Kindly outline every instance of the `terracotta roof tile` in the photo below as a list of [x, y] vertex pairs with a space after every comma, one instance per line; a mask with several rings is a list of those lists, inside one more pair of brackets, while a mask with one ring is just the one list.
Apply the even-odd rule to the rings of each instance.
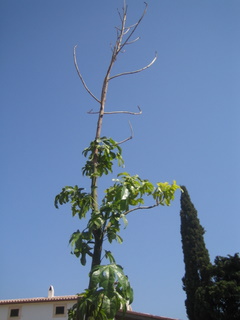
[[[179, 320], [177, 319], [169, 318], [165, 317], [157, 316], [149, 314], [132, 311], [127, 311], [124, 319], [127, 320]], [[116, 316], [116, 320], [121, 320], [122, 318], [122, 313], [120, 310]]]
[[31, 303], [49, 302], [56, 301], [68, 301], [77, 300], [78, 296], [76, 295], [70, 295], [68, 296], [57, 296], [49, 298], [47, 297], [30, 298], [18, 299], [0, 300], [0, 305], [7, 304], [14, 304]]

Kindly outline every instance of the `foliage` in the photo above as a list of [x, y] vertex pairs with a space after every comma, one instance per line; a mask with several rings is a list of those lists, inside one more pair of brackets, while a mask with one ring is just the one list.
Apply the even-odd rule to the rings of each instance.
[[[55, 197], [55, 205], [57, 208], [61, 205], [70, 202], [72, 215], [73, 216], [77, 215], [79, 219], [84, 219], [89, 213], [89, 218], [86, 226], [82, 231], [78, 230], [73, 233], [69, 241], [72, 247], [72, 253], [79, 258], [82, 265], [86, 264], [87, 256], [93, 259], [96, 242], [95, 232], [99, 232], [102, 240], [107, 240], [110, 244], [114, 240], [122, 244], [123, 239], [119, 234], [121, 226], [126, 227], [128, 222], [126, 216], [133, 211], [143, 209], [149, 209], [159, 205], [165, 205], [169, 206], [174, 197], [175, 191], [180, 188], [175, 181], [171, 184], [158, 182], [155, 187], [150, 181], [141, 179], [138, 175], [131, 176], [128, 172], [119, 173], [116, 179], [113, 179], [114, 184], [105, 190], [105, 195], [97, 212], [93, 210], [93, 198], [91, 192], [83, 192], [84, 188], [67, 186]], [[104, 257], [108, 259], [110, 263], [109, 265], [94, 265], [90, 273], [90, 286], [80, 297], [79, 302], [70, 313], [70, 317], [78, 317], [83, 320], [83, 316], [86, 312], [96, 319], [112, 319], [120, 307], [125, 311], [128, 305], [132, 302], [133, 296], [132, 289], [126, 276], [124, 275], [122, 267], [115, 264], [115, 259], [110, 251], [105, 250]], [[101, 156], [98, 158], [97, 175], [107, 174], [112, 171], [113, 160], [117, 160], [120, 166], [123, 162], [122, 155], [122, 150], [113, 139], [104, 137], [98, 141], [104, 141], [104, 144], [96, 146], [101, 150]], [[83, 154], [89, 157], [84, 168], [82, 173], [92, 178], [93, 171], [90, 164], [93, 158], [92, 151], [95, 142], [91, 142], [89, 147], [84, 150]], [[146, 200], [146, 196], [150, 196], [154, 202], [149, 206], [143, 206]], [[117, 150], [115, 153], [113, 149]]]
[[183, 193], [181, 195], [181, 210], [180, 214], [181, 220], [181, 227], [182, 245], [184, 257], [185, 269], [185, 274], [183, 278], [183, 288], [186, 293], [187, 297], [185, 301], [186, 309], [188, 316], [190, 320], [196, 320], [195, 311], [195, 294], [197, 290], [200, 286], [208, 284], [209, 280], [209, 275], [208, 270], [211, 266], [208, 251], [206, 248], [204, 240], [204, 230], [199, 221], [196, 209], [192, 203], [186, 187], [182, 186]]
[[[114, 239], [121, 243], [123, 240], [119, 234], [121, 225], [121, 219], [126, 228], [128, 222], [126, 216], [133, 211], [143, 209], [149, 209], [159, 205], [165, 205], [169, 206], [174, 197], [175, 192], [179, 187], [174, 180], [171, 185], [165, 181], [164, 183], [158, 182], [155, 187], [149, 180], [142, 179], [137, 175], [132, 176], [126, 172], [118, 174], [117, 179], [113, 179], [114, 184], [105, 190], [105, 195], [97, 212], [92, 211], [93, 198], [91, 193], [83, 192], [83, 188], [67, 186], [62, 189], [61, 193], [55, 197], [55, 205], [57, 208], [61, 205], [69, 202], [71, 205], [72, 216], [78, 215], [79, 219], [85, 218], [88, 212], [90, 216], [86, 226], [82, 231], [78, 230], [72, 234], [69, 242], [72, 246], [73, 252], [80, 260], [82, 265], [85, 265], [87, 256], [93, 257], [93, 248], [95, 244], [94, 235], [94, 230], [100, 230], [103, 238], [106, 238], [111, 244]], [[104, 138], [104, 147], [101, 158], [97, 160], [105, 162], [107, 167], [110, 168], [113, 166], [113, 159], [117, 159], [120, 166], [123, 162], [121, 149], [118, 145], [118, 151], [117, 155], [113, 152], [106, 152], [106, 147], [116, 145], [116, 142], [111, 139]], [[150, 206], [143, 206], [146, 200], [144, 196], [150, 196], [154, 203]], [[101, 168], [105, 168], [100, 161], [98, 167], [101, 173], [107, 174], [109, 173]], [[90, 147], [85, 149], [83, 154], [86, 156], [94, 143], [91, 142]], [[109, 252], [105, 256], [106, 258], [113, 259]], [[88, 158], [92, 159], [92, 152]], [[84, 166], [83, 173], [87, 173]], [[91, 172], [87, 175], [91, 176]], [[108, 155], [102, 156], [106, 153]]]
[[75, 306], [69, 313], [72, 318], [80, 319], [84, 319], [86, 314], [91, 314], [91, 319], [113, 319], [119, 309], [122, 308], [124, 313], [126, 312], [128, 304], [130, 304], [133, 300], [133, 291], [131, 287], [127, 277], [124, 273], [122, 267], [113, 263], [107, 265], [103, 265], [95, 266], [91, 271], [92, 284], [92, 288], [87, 290], [80, 296], [80, 303]]
[[211, 281], [209, 285], [205, 286], [201, 286], [197, 289], [195, 299], [195, 312], [197, 320], [205, 319], [214, 320], [234, 320], [240, 319], [240, 258], [237, 253], [233, 256], [224, 257], [218, 256], [215, 259], [215, 263], [209, 271], [211, 276]]
[[[113, 162], [115, 159], [118, 161], [118, 165], [121, 166], [125, 163], [122, 157], [122, 150], [115, 140], [110, 138], [102, 137], [91, 142], [89, 147], [84, 149], [83, 154], [86, 158], [88, 155], [88, 159], [85, 165], [82, 169], [82, 174], [90, 177], [97, 176], [101, 177], [104, 173], [106, 175], [111, 172], [112, 172]], [[98, 162], [95, 171], [93, 166], [95, 151], [98, 150]]]

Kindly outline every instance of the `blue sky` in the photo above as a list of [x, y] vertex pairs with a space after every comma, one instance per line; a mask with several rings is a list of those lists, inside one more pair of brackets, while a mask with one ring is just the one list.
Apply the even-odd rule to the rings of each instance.
[[[108, 65], [116, 33], [114, 27], [119, 24], [117, 9], [122, 7], [122, 0], [85, 1], [41, 0], [0, 0], [0, 30], [1, 34], [0, 69], [1, 92], [0, 137], [1, 153], [0, 164], [1, 221], [0, 244], [1, 255], [0, 274], [0, 299], [46, 296], [49, 285], [54, 285], [56, 295], [74, 294], [83, 291], [87, 285], [88, 268], [83, 268], [75, 257], [70, 255], [69, 236], [82, 225], [77, 219], [73, 219], [67, 206], [57, 210], [53, 206], [54, 196], [66, 185], [78, 185], [88, 188], [88, 180], [82, 178], [81, 171], [84, 161], [80, 153], [95, 136], [96, 116], [86, 114], [91, 109], [97, 110], [97, 105], [84, 90], [74, 68], [72, 54], [73, 46], [77, 44], [78, 62], [85, 80], [95, 95], [100, 96], [101, 83]], [[127, 110], [136, 111], [139, 104], [144, 114], [134, 117], [129, 115], [109, 116], [104, 119], [103, 134], [119, 141], [129, 136], [128, 120], [132, 122], [135, 138], [122, 146], [126, 166], [125, 170], [154, 182], [176, 180], [187, 187], [202, 224], [206, 231], [205, 242], [212, 260], [217, 255], [233, 254], [239, 251], [240, 239], [239, 230], [240, 154], [239, 149], [240, 87], [240, 2], [236, 0], [148, 0], [149, 9], [136, 34], [142, 38], [118, 58], [113, 73], [138, 69], [150, 62], [157, 50], [158, 59], [154, 66], [140, 74], [113, 80], [109, 88], [106, 110]], [[184, 267], [180, 233], [179, 192], [172, 206], [157, 208], [151, 211], [133, 213], [129, 218], [129, 226], [123, 232], [124, 243], [112, 247], [119, 264], [123, 265], [135, 291], [134, 310], [164, 316], [186, 319], [181, 278], [184, 274]], [[144, 7], [144, 2], [137, 0], [128, 0], [128, 24], [136, 22]], [[108, 176], [102, 183], [102, 190], [110, 184], [113, 177]]]

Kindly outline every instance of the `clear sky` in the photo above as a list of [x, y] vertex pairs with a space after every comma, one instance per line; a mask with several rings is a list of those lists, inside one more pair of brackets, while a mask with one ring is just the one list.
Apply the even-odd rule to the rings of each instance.
[[[98, 105], [84, 90], [74, 68], [72, 54], [73, 46], [78, 45], [78, 62], [86, 82], [95, 95], [100, 96], [101, 85], [111, 54], [111, 45], [115, 40], [115, 26], [120, 25], [117, 10], [122, 8], [122, 0], [73, 0], [69, 1], [59, 0], [0, 0], [0, 25], [1, 39], [0, 62], [1, 99], [0, 132], [1, 155], [0, 162], [1, 225], [0, 240], [1, 259], [0, 268], [0, 299], [46, 296], [49, 285], [55, 286], [55, 295], [68, 295], [83, 291], [87, 285], [88, 267], [82, 267], [77, 259], [71, 255], [68, 243], [70, 235], [82, 225], [77, 218], [73, 219], [67, 206], [57, 210], [53, 206], [54, 197], [66, 185], [76, 185], [88, 188], [88, 180], [82, 178], [81, 171], [84, 161], [81, 152], [95, 136], [96, 116], [87, 114], [90, 109], [97, 110]], [[135, 138], [122, 146], [126, 166], [125, 170], [154, 182], [177, 180], [178, 184], [185, 185], [198, 212], [201, 223], [206, 230], [205, 241], [212, 260], [218, 255], [239, 253], [240, 239], [239, 227], [240, 159], [239, 143], [240, 101], [240, 0], [148, 0], [149, 9], [136, 34], [142, 38], [120, 55], [113, 73], [138, 69], [150, 62], [157, 50], [158, 59], [154, 66], [140, 74], [113, 80], [109, 88], [106, 110], [124, 110], [137, 111], [137, 105], [141, 106], [143, 112], [141, 116], [106, 116], [104, 120], [103, 135], [110, 136], [119, 142], [129, 135], [128, 120], [132, 122]], [[181, 278], [184, 274], [184, 267], [180, 233], [180, 192], [172, 206], [157, 208], [151, 211], [133, 213], [129, 218], [129, 225], [123, 233], [124, 243], [112, 247], [119, 264], [123, 265], [135, 291], [134, 310], [164, 316], [186, 319]], [[128, 23], [134, 24], [144, 8], [144, 1], [128, 0]], [[108, 177], [103, 181], [101, 190], [110, 184], [112, 177]]]

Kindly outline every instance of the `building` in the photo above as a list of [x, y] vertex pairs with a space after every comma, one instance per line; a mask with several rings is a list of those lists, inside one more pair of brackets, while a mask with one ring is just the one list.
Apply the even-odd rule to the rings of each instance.
[[67, 320], [68, 316], [68, 309], [72, 307], [77, 300], [77, 295], [65, 296], [54, 296], [54, 290], [53, 286], [50, 286], [47, 297], [32, 298], [26, 299], [0, 300], [0, 320]]
[[[47, 297], [32, 298], [24, 299], [0, 300], [0, 320], [68, 320], [68, 309], [72, 307], [76, 302], [78, 297], [77, 295], [61, 296], [54, 296], [54, 290], [53, 286], [50, 286]], [[178, 320], [164, 317], [155, 316], [148, 314], [140, 313], [129, 310], [125, 316], [124, 320]], [[120, 311], [116, 316], [116, 320], [122, 320], [122, 314]]]

